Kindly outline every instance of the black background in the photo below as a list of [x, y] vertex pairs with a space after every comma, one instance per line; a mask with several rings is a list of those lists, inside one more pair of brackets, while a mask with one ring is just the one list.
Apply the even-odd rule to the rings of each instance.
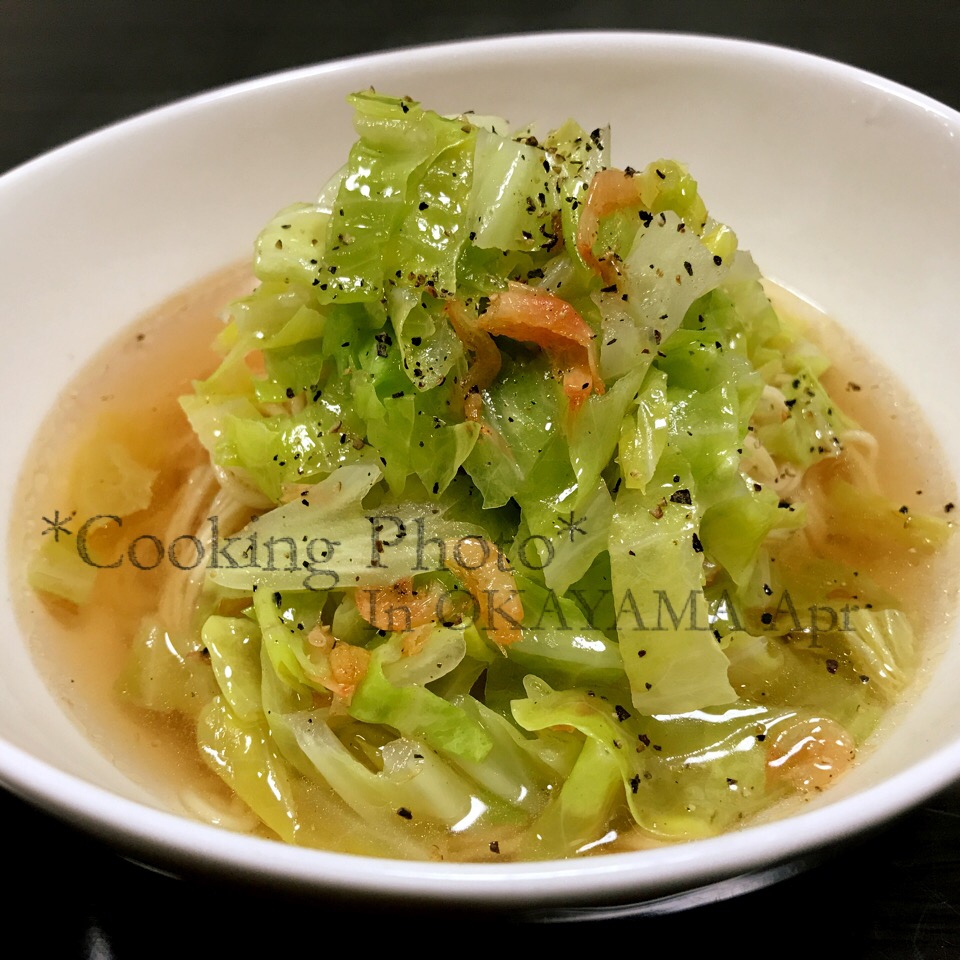
[[[315, 0], [288, 0], [279, 4], [190, 0], [63, 2], [52, 0], [0, 0], [0, 171], [111, 121], [201, 90], [288, 67], [425, 42], [540, 30], [618, 28], [693, 32], [743, 37], [806, 50], [872, 70], [960, 109], [960, 4], [955, 2], [881, 3], [853, 0], [787, 5], [776, 0], [744, 2], [594, 0], [590, 2], [448, 4], [433, 0], [397, 4], [360, 0], [341, 6]], [[20, 930], [58, 956], [137, 957], [159, 954], [198, 956], [214, 949], [242, 957], [265, 951], [284, 955], [406, 946], [415, 951], [460, 952], [465, 938], [485, 950], [524, 950], [517, 935], [535, 936], [539, 953], [571, 942], [574, 928], [522, 926], [516, 918], [446, 915], [457, 922], [449, 933], [435, 918], [410, 908], [398, 915], [313, 901], [298, 901], [212, 881], [169, 879], [123, 861], [108, 848], [2, 794], [0, 816], [4, 837], [4, 941]], [[667, 951], [685, 957], [697, 952], [893, 958], [960, 958], [960, 785], [956, 785], [888, 828], [798, 877], [729, 901], [667, 916], [614, 920], [575, 928], [591, 937], [595, 950]], [[334, 947], [333, 935], [342, 935], [346, 944]], [[40, 923], [25, 920], [30, 907]]]

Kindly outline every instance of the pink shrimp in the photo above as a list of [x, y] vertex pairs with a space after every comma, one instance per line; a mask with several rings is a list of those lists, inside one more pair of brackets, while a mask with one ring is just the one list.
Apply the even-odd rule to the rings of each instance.
[[771, 748], [767, 761], [767, 777], [770, 782], [783, 781], [804, 792], [814, 790], [819, 791], [851, 765], [856, 755], [856, 748], [853, 740], [844, 728], [834, 721], [824, 718], [817, 718], [803, 721], [784, 730], [777, 738]]
[[319, 624], [306, 635], [308, 643], [325, 654], [329, 671], [326, 676], [320, 676], [316, 678], [321, 684], [349, 704], [358, 685], [366, 673], [370, 660], [370, 653], [364, 648], [337, 641], [325, 626]]
[[438, 620], [437, 612], [442, 588], [435, 580], [427, 589], [415, 588], [412, 579], [406, 578], [386, 587], [356, 591], [357, 608], [362, 618], [380, 630], [405, 632]]
[[598, 259], [593, 252], [593, 245], [596, 240], [599, 222], [604, 217], [618, 210], [643, 204], [638, 181], [626, 172], [615, 168], [611, 168], [597, 172], [591, 181], [579, 223], [577, 237], [577, 248], [584, 261], [608, 283], [616, 281], [616, 272], [603, 257]]
[[575, 412], [592, 392], [604, 393], [604, 385], [597, 368], [593, 331], [571, 304], [549, 292], [511, 281], [508, 290], [492, 295], [488, 309], [478, 319], [479, 328], [487, 333], [506, 336], [519, 341], [533, 342], [544, 349], [563, 378], [564, 390], [570, 404], [571, 412]]
[[490, 384], [499, 372], [501, 364], [501, 356], [491, 336], [478, 327], [474, 319], [473, 323], [464, 305], [455, 301], [448, 301], [445, 310], [458, 337], [467, 349], [473, 353], [474, 358], [462, 383], [464, 403], [464, 415], [467, 420], [479, 421], [482, 404], [481, 391]]
[[477, 611], [477, 620], [485, 629], [489, 638], [502, 648], [522, 638], [523, 607], [513, 573], [498, 547], [481, 537], [465, 537], [458, 540], [444, 542], [444, 563], [460, 580], [474, 599]]

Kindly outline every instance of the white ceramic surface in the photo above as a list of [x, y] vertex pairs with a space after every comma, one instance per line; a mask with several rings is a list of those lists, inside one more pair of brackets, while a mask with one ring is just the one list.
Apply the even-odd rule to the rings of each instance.
[[[955, 476], [960, 474], [960, 384], [954, 372], [960, 345], [956, 259], [960, 246], [960, 114], [876, 76], [814, 57], [743, 42], [671, 35], [585, 33], [516, 37], [415, 49], [345, 61], [256, 80], [173, 105], [86, 137], [0, 178], [0, 269], [5, 343], [0, 359], [4, 452], [0, 465], [1, 529], [9, 529], [12, 491], [28, 445], [57, 389], [110, 337], [174, 291], [247, 253], [261, 224], [287, 202], [309, 198], [340, 163], [353, 134], [344, 95], [365, 86], [410, 95], [445, 113], [468, 109], [551, 126], [572, 115], [588, 125], [612, 125], [614, 161], [621, 164], [670, 155], [688, 162], [715, 217], [732, 224], [767, 274], [825, 308], [896, 369], [935, 427]], [[713, 839], [635, 854], [608, 855], [575, 862], [489, 865], [379, 861], [298, 849], [210, 828], [156, 809], [162, 803], [128, 780], [78, 732], [37, 674], [12, 614], [6, 550], [0, 558], [0, 779], [11, 789], [113, 841], [139, 858], [319, 891], [508, 905], [621, 903], [658, 896], [797, 857], [883, 821], [960, 775], [960, 726], [956, 722], [956, 679], [960, 674], [960, 635], [954, 630], [925, 690], [867, 761], [800, 816]]]

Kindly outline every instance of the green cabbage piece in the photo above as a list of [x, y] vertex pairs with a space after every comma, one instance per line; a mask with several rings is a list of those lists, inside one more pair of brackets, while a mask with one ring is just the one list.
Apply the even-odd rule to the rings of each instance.
[[541, 859], [563, 858], [602, 846], [605, 836], [615, 840], [615, 835], [607, 834], [607, 826], [618, 802], [622, 800], [623, 790], [620, 770], [614, 750], [599, 739], [587, 737], [574, 766], [556, 794], [530, 831], [530, 854]]
[[618, 496], [612, 526], [610, 556], [621, 657], [632, 689], [632, 705], [645, 714], [678, 713], [731, 702], [736, 698], [727, 678], [727, 662], [712, 632], [703, 597], [704, 579], [702, 557], [698, 549], [698, 514], [689, 489], [673, 482], [670, 468], [653, 482], [652, 496], [623, 488]]
[[466, 191], [471, 182], [469, 142], [477, 133], [461, 120], [448, 120], [411, 102], [368, 93], [351, 96], [359, 139], [351, 150], [328, 222], [324, 261], [317, 273], [316, 295], [321, 302], [362, 302], [379, 300], [387, 290], [387, 277], [406, 270], [442, 285], [456, 283], [452, 271], [459, 248], [466, 239]]
[[262, 719], [245, 724], [235, 716], [223, 698], [216, 696], [205, 706], [198, 721], [197, 736], [200, 752], [209, 765], [262, 820], [273, 831], [287, 842], [295, 842], [300, 826], [288, 768], [273, 743], [267, 726]]
[[167, 630], [156, 617], [147, 617], [142, 621], [132, 641], [130, 655], [118, 679], [118, 688], [124, 698], [138, 706], [161, 713], [180, 713], [194, 719], [217, 693], [217, 682], [209, 663], [202, 656], [203, 642], [200, 637], [186, 637]]
[[[596, 744], [594, 756], [604, 753], [616, 763], [624, 796], [633, 819], [649, 834], [667, 839], [689, 839], [714, 835], [770, 801], [766, 783], [766, 759], [773, 731], [785, 730], [800, 714], [792, 710], [773, 710], [757, 704], [738, 702], [724, 708], [654, 716], [637, 715], [620, 703], [614, 703], [585, 689], [555, 691], [535, 677], [526, 678], [527, 698], [512, 703], [514, 716], [523, 729], [537, 730], [562, 724], [572, 726]], [[600, 807], [606, 801], [610, 774], [609, 764], [595, 760], [600, 769], [593, 798]], [[578, 803], [581, 808], [590, 802], [583, 796]]]
[[912, 679], [918, 663], [917, 648], [912, 625], [906, 615], [899, 609], [873, 610], [862, 608], [851, 612], [850, 619], [853, 629], [844, 633], [852, 666], [862, 683], [871, 683], [885, 700], [892, 702], [901, 694]]
[[401, 654], [396, 644], [384, 644], [373, 651], [366, 674], [358, 686], [350, 704], [350, 716], [368, 723], [386, 724], [408, 738], [422, 740], [434, 749], [480, 763], [491, 750], [493, 743], [482, 726], [453, 704], [434, 694], [424, 686], [413, 684], [398, 687], [384, 676], [385, 664], [397, 661]]
[[639, 489], [642, 493], [653, 477], [668, 440], [670, 407], [667, 397], [667, 375], [659, 370], [653, 370], [646, 376], [637, 399], [637, 408], [626, 415], [621, 424], [618, 448], [618, 455], [623, 481], [627, 488]]
[[261, 634], [259, 626], [248, 619], [211, 616], [204, 624], [201, 635], [211, 663], [221, 694], [235, 717], [241, 722], [251, 722], [262, 716], [260, 651], [261, 647]]
[[27, 580], [32, 589], [64, 599], [78, 606], [82, 606], [89, 602], [93, 592], [98, 570], [91, 564], [84, 562], [73, 543], [51, 539], [46, 541], [40, 549], [29, 558], [27, 569]]
[[[483, 409], [489, 432], [482, 433], [463, 466], [483, 496], [484, 507], [501, 507], [520, 491], [526, 478], [533, 475], [552, 437], [560, 433], [563, 412], [562, 393], [545, 359], [519, 356], [515, 359], [505, 352], [500, 375], [483, 394]], [[562, 453], [557, 453], [561, 470], [566, 450], [566, 442], [562, 441]]]
[[[330, 727], [321, 711], [293, 713], [280, 719], [313, 767], [347, 804], [371, 825], [394, 832], [400, 828], [402, 820], [408, 820], [408, 832], [414, 832], [417, 824], [426, 819], [451, 828], [464, 819], [475, 809], [471, 785], [423, 743], [400, 738], [389, 741], [378, 752], [382, 768], [375, 771], [349, 751]], [[397, 813], [402, 810], [410, 812], [409, 819]]]
[[481, 130], [477, 133], [475, 165], [476, 176], [467, 211], [467, 222], [474, 245], [486, 249], [535, 251], [553, 242], [552, 221], [559, 208], [557, 192], [558, 174], [551, 170], [550, 156], [537, 144], [508, 139], [491, 131]]

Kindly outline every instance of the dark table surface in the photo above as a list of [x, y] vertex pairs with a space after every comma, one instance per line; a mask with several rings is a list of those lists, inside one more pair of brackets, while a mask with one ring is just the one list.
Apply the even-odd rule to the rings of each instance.
[[[342, 6], [310, 0], [287, 0], [283, 3], [101, 0], [70, 4], [56, 0], [0, 0], [0, 172], [98, 126], [207, 88], [288, 67], [423, 42], [546, 29], [615, 28], [681, 31], [743, 37], [806, 50], [872, 70], [960, 108], [960, 5], [954, 0], [923, 0], [910, 4], [856, 0], [807, 3], [607, 0], [457, 4], [426, 0], [397, 4], [359, 0]], [[56, 956], [83, 956], [102, 960], [163, 954], [194, 956], [211, 949], [241, 957], [263, 950], [320, 953], [332, 947], [331, 934], [343, 933], [347, 950], [407, 942], [412, 949], [459, 950], [459, 944], [421, 913], [377, 916], [319, 902], [294, 903], [263, 892], [197, 880], [177, 880], [141, 869], [103, 845], [0, 793], [0, 823], [5, 824], [5, 874], [13, 883], [5, 897], [8, 939], [24, 928]], [[726, 954], [781, 951], [785, 941], [804, 954], [852, 957], [960, 958], [960, 784], [956, 784], [894, 824], [794, 878], [734, 899], [664, 916], [606, 920], [589, 932], [626, 935], [615, 943], [659, 945], [687, 957], [700, 948]], [[485, 934], [480, 942], [504, 948], [520, 930], [517, 920], [457, 917]], [[541, 949], [569, 941], [570, 927], [531, 928]]]

